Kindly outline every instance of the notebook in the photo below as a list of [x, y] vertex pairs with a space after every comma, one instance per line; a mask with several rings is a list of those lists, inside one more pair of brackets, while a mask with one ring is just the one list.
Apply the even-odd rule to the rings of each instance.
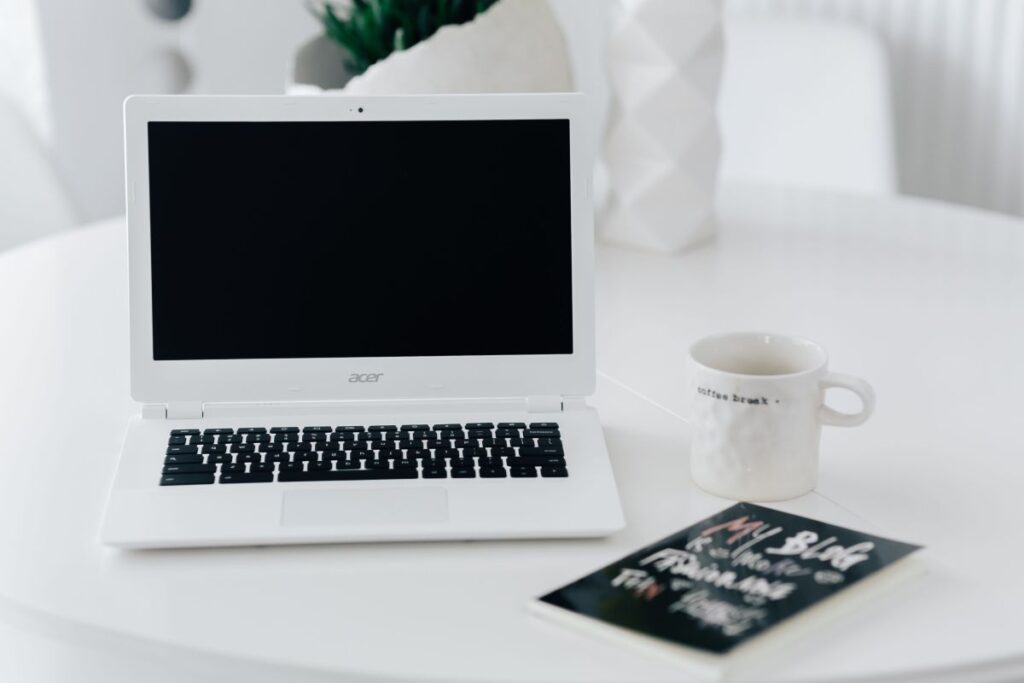
[[674, 659], [697, 676], [715, 679], [747, 667], [765, 652], [784, 647], [786, 636], [796, 637], [810, 629], [818, 629], [850, 607], [862, 604], [873, 594], [889, 589], [896, 580], [921, 573], [924, 564], [910, 559], [921, 547], [749, 503], [739, 503], [534, 600], [529, 607], [543, 616]]

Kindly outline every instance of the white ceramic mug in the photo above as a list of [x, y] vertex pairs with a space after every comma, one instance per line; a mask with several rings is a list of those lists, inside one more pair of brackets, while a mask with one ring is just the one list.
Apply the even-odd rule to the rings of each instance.
[[[854, 426], [864, 423], [874, 410], [874, 393], [869, 384], [859, 378], [828, 372], [828, 355], [820, 345], [798, 337], [759, 333], [728, 333], [705, 338], [690, 346], [689, 363], [690, 420], [692, 425], [691, 472], [696, 485], [711, 493], [736, 500], [768, 501], [792, 498], [812, 491], [817, 481], [821, 425]], [[863, 406], [858, 414], [844, 414], [824, 405], [826, 390], [833, 387], [846, 388], [859, 396]]]

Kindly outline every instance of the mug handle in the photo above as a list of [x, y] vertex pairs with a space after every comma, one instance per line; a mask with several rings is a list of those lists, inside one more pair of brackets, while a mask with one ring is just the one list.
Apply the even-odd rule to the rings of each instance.
[[843, 388], [853, 392], [859, 397], [862, 403], [862, 408], [860, 412], [853, 414], [842, 413], [824, 404], [820, 408], [820, 418], [823, 424], [833, 426], [854, 427], [862, 424], [874, 413], [875, 403], [875, 395], [871, 386], [865, 381], [856, 377], [839, 373], [829, 373], [819, 384], [824, 391], [830, 388]]

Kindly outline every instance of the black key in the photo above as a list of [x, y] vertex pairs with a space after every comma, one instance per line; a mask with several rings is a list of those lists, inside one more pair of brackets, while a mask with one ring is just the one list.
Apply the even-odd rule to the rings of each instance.
[[203, 430], [203, 435], [228, 435], [233, 433], [233, 429], [229, 428], [208, 428]]
[[302, 433], [330, 433], [334, 431], [333, 427], [327, 426], [307, 426], [302, 429]]
[[461, 457], [460, 453], [457, 449], [447, 448], [438, 448], [435, 452], [435, 456], [448, 459]]
[[362, 426], [340, 426], [335, 428], [335, 432], [344, 433], [353, 433], [362, 432], [366, 429]]
[[247, 427], [243, 428], [236, 429], [236, 434], [259, 434], [266, 433], [268, 429], [261, 427]]
[[530, 430], [537, 429], [558, 429], [559, 427], [558, 423], [548, 422], [534, 422], [529, 425]]
[[293, 443], [288, 445], [288, 450], [291, 452], [297, 452], [308, 453], [313, 451], [313, 449], [309, 443]]
[[453, 468], [451, 471], [452, 478], [475, 478], [476, 474], [475, 470], [471, 468]]
[[196, 429], [173, 429], [170, 431], [170, 435], [175, 436], [186, 436], [199, 435], [201, 430]]
[[438, 478], [447, 478], [447, 470], [443, 468], [424, 468], [422, 472], [423, 479]]
[[289, 456], [284, 453], [267, 453], [264, 458], [265, 462], [274, 463], [289, 462]]
[[553, 446], [562, 447], [562, 442], [560, 437], [546, 437], [542, 438], [537, 438], [537, 445], [541, 447], [548, 446]]
[[208, 463], [213, 464], [228, 464], [232, 463], [232, 456], [228, 454], [212, 454], [208, 459]]
[[406, 424], [401, 426], [401, 431], [430, 431], [431, 429], [430, 425], [424, 424]]
[[489, 430], [470, 428], [467, 432], [467, 438], [471, 439], [475, 439], [490, 438], [491, 434]]
[[224, 444], [229, 445], [234, 444], [238, 444], [243, 442], [243, 435], [236, 435], [221, 435], [218, 439], [218, 444]]
[[317, 462], [319, 459], [317, 454], [312, 452], [299, 452], [294, 455], [293, 460], [296, 462]]
[[264, 433], [256, 433], [247, 435], [246, 442], [255, 444], [258, 443], [271, 443], [271, 435]]
[[284, 471], [279, 474], [278, 481], [282, 482], [301, 481], [334, 481], [357, 480], [394, 479], [418, 479], [418, 472], [414, 469], [397, 469], [395, 470], [341, 470], [298, 472]]
[[170, 436], [168, 443], [169, 446], [177, 446], [186, 444], [186, 436]]
[[255, 445], [251, 444], [235, 444], [231, 446], [230, 451], [232, 453], [239, 453], [248, 454], [255, 453]]
[[547, 446], [539, 447], [526, 447], [520, 448], [519, 453], [520, 456], [549, 456], [564, 457], [564, 451], [562, 447]]
[[301, 438], [302, 442], [310, 443], [315, 442], [326, 442], [327, 438], [327, 434], [320, 432], [312, 432], [308, 433], [304, 433]]
[[565, 459], [559, 456], [520, 456], [508, 459], [509, 466], [542, 466], [565, 467], [566, 463]]
[[467, 430], [489, 430], [494, 429], [495, 425], [490, 422], [478, 422], [474, 423], [467, 423], [465, 426]]
[[504, 463], [500, 457], [490, 456], [478, 458], [478, 466], [482, 468], [486, 467], [493, 468], [497, 467], [498, 468], [502, 467]]
[[503, 478], [507, 476], [506, 470], [502, 467], [480, 467], [480, 474], [481, 478]]
[[518, 466], [514, 466], [510, 468], [511, 476], [515, 478], [537, 478], [537, 471], [536, 467]]
[[270, 429], [270, 433], [276, 434], [299, 433], [299, 428], [297, 427], [273, 427]]
[[210, 445], [202, 447], [202, 454], [222, 454], [227, 453], [227, 446], [221, 445]]
[[165, 455], [194, 455], [198, 453], [198, 450], [196, 446], [186, 445], [180, 446], [169, 446], [166, 451]]
[[215, 443], [216, 439], [215, 435], [193, 435], [189, 440], [189, 445], [211, 445]]
[[222, 473], [219, 478], [219, 484], [250, 483], [268, 483], [273, 481], [273, 472], [256, 472], [254, 473]]
[[310, 463], [308, 467], [308, 471], [330, 471], [332, 468], [332, 463], [329, 461], [316, 461]]
[[347, 470], [360, 469], [360, 464], [358, 460], [342, 459], [337, 461], [336, 469], [341, 470]]
[[568, 472], [565, 466], [541, 466], [541, 476], [546, 477], [568, 477]]
[[498, 428], [501, 429], [517, 430], [524, 429], [528, 426], [524, 423], [520, 422], [502, 422], [498, 424]]
[[259, 463], [254, 463], [250, 468], [250, 472], [261, 473], [269, 472], [273, 473], [275, 468], [273, 462], [261, 462]]
[[560, 437], [560, 433], [558, 429], [529, 429], [523, 431], [523, 438], [527, 439], [543, 437]]
[[367, 469], [378, 470], [390, 470], [390, 465], [387, 460], [379, 459], [374, 459], [372, 460], [368, 460], [366, 464]]
[[227, 463], [221, 466], [221, 473], [245, 473], [246, 469], [244, 464]]
[[286, 462], [281, 464], [280, 468], [281, 472], [304, 472], [304, 464], [301, 462]]
[[397, 425], [371, 425], [368, 427], [368, 431], [397, 431]]
[[516, 454], [513, 448], [499, 446], [491, 449], [492, 456], [499, 457], [514, 457]]
[[409, 449], [407, 453], [409, 457], [419, 460], [424, 460], [432, 457], [430, 451], [426, 449]]
[[167, 474], [161, 476], [160, 486], [190, 485], [209, 484], [214, 484], [214, 474]]
[[466, 468], [471, 469], [474, 467], [475, 463], [473, 459], [464, 457], [457, 458], [451, 458], [450, 463], [452, 468]]
[[166, 465], [189, 464], [203, 464], [203, 457], [199, 455], [167, 455], [164, 462]]
[[237, 456], [236, 461], [238, 463], [256, 463], [260, 462], [260, 455], [255, 453], [242, 453]]
[[433, 431], [448, 431], [457, 430], [461, 431], [463, 425], [455, 423], [450, 423], [446, 424], [437, 424], [433, 425]]
[[164, 474], [212, 474], [216, 472], [216, 466], [213, 464], [185, 464], [181, 465], [165, 465], [162, 472]]

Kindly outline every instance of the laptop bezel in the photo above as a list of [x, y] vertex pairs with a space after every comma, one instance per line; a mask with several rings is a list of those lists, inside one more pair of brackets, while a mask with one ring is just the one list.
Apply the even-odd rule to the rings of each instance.
[[[131, 345], [131, 395], [144, 403], [197, 402], [276, 402], [589, 395], [595, 385], [593, 260], [593, 218], [590, 183], [592, 163], [583, 96], [575, 94], [356, 97], [342, 96], [132, 96], [124, 104]], [[572, 354], [481, 356], [258, 359], [154, 361], [153, 349], [148, 142], [149, 121], [237, 121], [498, 120], [502, 119], [567, 119], [570, 123], [570, 162], [573, 346]]]

